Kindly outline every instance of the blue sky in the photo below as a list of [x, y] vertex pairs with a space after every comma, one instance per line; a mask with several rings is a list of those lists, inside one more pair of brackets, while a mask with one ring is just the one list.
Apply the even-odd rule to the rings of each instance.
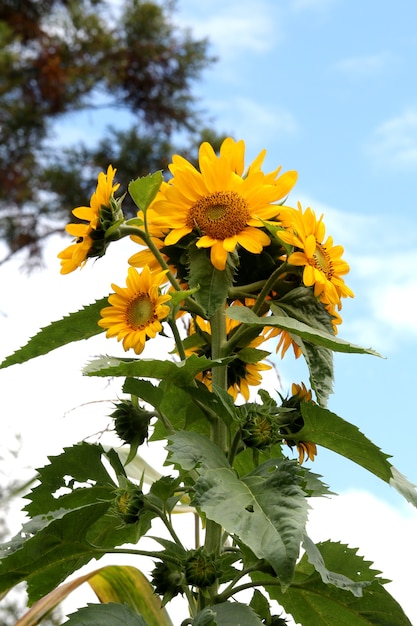
[[[358, 427], [393, 458], [393, 464], [413, 482], [417, 482], [416, 442], [417, 424], [414, 395], [417, 384], [414, 356], [417, 349], [417, 216], [416, 205], [417, 157], [417, 3], [413, 0], [390, 4], [367, 0], [355, 4], [346, 0], [240, 0], [199, 2], [178, 0], [177, 23], [190, 27], [195, 36], [210, 38], [210, 51], [219, 58], [194, 87], [200, 105], [215, 128], [247, 142], [247, 163], [266, 147], [266, 169], [298, 169], [299, 180], [288, 201], [294, 205], [299, 200], [324, 216], [328, 234], [345, 247], [345, 257], [352, 269], [346, 280], [356, 296], [343, 305], [340, 337], [380, 351], [386, 358], [339, 354], [335, 361], [335, 390], [328, 407]], [[0, 386], [10, 393], [1, 402], [11, 443], [17, 428], [25, 431], [20, 465], [44, 463], [45, 451], [53, 454], [79, 437], [103, 428], [101, 405], [88, 406], [67, 414], [71, 408], [98, 398], [114, 398], [119, 389], [81, 376], [80, 369], [91, 356], [104, 351], [120, 355], [119, 346], [94, 339], [0, 373]], [[70, 276], [61, 277], [55, 254], [67, 244], [59, 238], [48, 245], [48, 269], [29, 278], [19, 272], [19, 260], [0, 267], [0, 279], [10, 296], [1, 306], [1, 359], [22, 344], [40, 327], [108, 292], [110, 282], [124, 283], [126, 268], [117, 250], [98, 263]], [[332, 538], [346, 540], [346, 532], [355, 528], [363, 512], [384, 516], [370, 521], [365, 540], [379, 542], [368, 555], [384, 568], [382, 542], [393, 525], [410, 541], [417, 516], [398, 494], [366, 472], [331, 453], [320, 450], [314, 466], [347, 505], [335, 515], [342, 534]], [[98, 137], [107, 118], [95, 119], [90, 116], [63, 120], [57, 131], [61, 139], [87, 132]], [[406, 548], [411, 563], [413, 547], [398, 545], [399, 537], [389, 537], [394, 550], [386, 573], [402, 583], [397, 588], [398, 597], [408, 589], [399, 574]], [[285, 392], [292, 381], [306, 380], [306, 371], [301, 361], [277, 361]], [[408, 613], [417, 617], [408, 595]], [[18, 384], [23, 382], [25, 393], [17, 397]], [[359, 492], [355, 511], [350, 496]], [[45, 407], [45, 388], [53, 397]], [[368, 493], [367, 505], [359, 498]], [[361, 533], [366, 524], [362, 516]]]

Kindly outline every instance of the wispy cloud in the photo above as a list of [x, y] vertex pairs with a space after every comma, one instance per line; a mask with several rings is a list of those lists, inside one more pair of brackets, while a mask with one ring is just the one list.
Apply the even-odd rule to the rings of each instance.
[[368, 77], [379, 75], [391, 67], [394, 60], [391, 54], [384, 52], [360, 56], [354, 56], [341, 59], [334, 64], [334, 68], [342, 74], [351, 78], [357, 79], [370, 78]]
[[234, 137], [245, 138], [249, 153], [252, 149], [259, 152], [259, 146], [270, 144], [270, 140], [295, 135], [298, 131], [297, 120], [290, 111], [274, 106], [266, 105], [255, 99], [240, 97], [224, 100], [215, 100], [209, 103], [210, 110], [215, 116], [222, 120], [222, 127], [218, 130], [229, 132], [232, 128]]
[[256, 11], [251, 0], [234, 0], [228, 3], [221, 0], [215, 0], [209, 3], [184, 2], [179, 16], [192, 30], [194, 36], [208, 38], [213, 47], [213, 51], [221, 58], [223, 62], [240, 56], [243, 52], [263, 53], [271, 49], [284, 34], [279, 27], [280, 22], [275, 11], [274, 16], [271, 16], [271, 4], [262, 0], [256, 3]]
[[365, 146], [365, 151], [377, 167], [385, 167], [406, 168], [413, 169], [417, 168], [417, 106], [406, 109], [397, 116], [386, 121], [376, 128], [373, 135]]

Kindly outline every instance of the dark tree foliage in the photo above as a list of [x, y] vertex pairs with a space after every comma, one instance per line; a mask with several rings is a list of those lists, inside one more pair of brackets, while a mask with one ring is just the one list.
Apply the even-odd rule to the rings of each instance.
[[[218, 145], [222, 138], [203, 128], [192, 92], [193, 83], [213, 60], [208, 56], [207, 41], [194, 39], [188, 31], [179, 28], [173, 21], [175, 5], [168, 1], [124, 0], [121, 4], [97, 0], [0, 0], [0, 237], [9, 247], [3, 261], [19, 250], [26, 249], [31, 263], [39, 261], [43, 241], [51, 234], [62, 231], [74, 207], [86, 204], [95, 187], [98, 172], [110, 163], [118, 169], [117, 179], [124, 189], [131, 179], [157, 169], [165, 169], [173, 153], [179, 149], [189, 157], [196, 156], [196, 147], [204, 137]], [[88, 110], [93, 116], [105, 109], [116, 122], [120, 114], [128, 118], [130, 127], [122, 130], [115, 125], [106, 129], [98, 145], [87, 138], [81, 143], [63, 146], [53, 134], [60, 120], [69, 117], [77, 126], [77, 113]]]

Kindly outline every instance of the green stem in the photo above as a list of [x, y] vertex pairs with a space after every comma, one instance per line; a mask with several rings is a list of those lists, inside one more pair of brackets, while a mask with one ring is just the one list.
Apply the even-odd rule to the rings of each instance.
[[[218, 359], [226, 356], [225, 350], [226, 342], [226, 321], [225, 312], [226, 302], [214, 314], [210, 319], [211, 329], [211, 355], [212, 359]], [[216, 555], [220, 554], [222, 547], [222, 535], [223, 531], [221, 525], [207, 518], [206, 525], [205, 541], [204, 545], [208, 553]], [[223, 421], [217, 416], [211, 424], [211, 439], [225, 454], [227, 446], [227, 428]], [[222, 365], [212, 369], [212, 380], [213, 384], [227, 391], [227, 365]], [[204, 607], [208, 599], [200, 592], [198, 602], [200, 609]], [[219, 589], [217, 581], [210, 590], [210, 594], [213, 598]]]
[[230, 597], [244, 590], [256, 587], [279, 586], [281, 585], [280, 581], [272, 579], [268, 579], [262, 580], [252, 581], [233, 588], [224, 590], [217, 598], [217, 602], [224, 602]]
[[287, 272], [288, 268], [288, 264], [285, 262], [275, 270], [265, 282], [253, 307], [253, 312], [257, 314], [261, 308], [266, 298], [280, 275]]

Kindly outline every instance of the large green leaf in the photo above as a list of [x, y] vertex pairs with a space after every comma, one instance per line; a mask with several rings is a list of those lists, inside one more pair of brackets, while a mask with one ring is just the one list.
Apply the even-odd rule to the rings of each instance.
[[207, 607], [200, 612], [193, 620], [193, 626], [262, 626], [263, 622], [259, 618], [251, 607], [237, 602], [227, 602]]
[[84, 375], [111, 377], [117, 376], [134, 377], [145, 377], [168, 380], [179, 385], [186, 385], [190, 383], [198, 373], [216, 366], [224, 364], [225, 360], [211, 360], [205, 357], [199, 357], [193, 354], [185, 360], [180, 362], [168, 360], [119, 358], [107, 356], [103, 356], [90, 362], [83, 370]]
[[323, 446], [353, 461], [392, 486], [412, 504], [417, 507], [417, 492], [414, 485], [395, 469], [388, 460], [390, 455], [385, 454], [354, 425], [344, 420], [336, 414], [324, 408], [311, 403], [302, 403], [301, 408], [304, 424], [303, 428], [294, 435], [294, 439], [301, 441], [311, 441]]
[[144, 211], [147, 209], [156, 196], [163, 181], [163, 177], [161, 171], [142, 177], [137, 178], [129, 183], [128, 188], [129, 193], [137, 206]]
[[[153, 513], [147, 512], [134, 524], [122, 525], [117, 517], [108, 511], [115, 496], [114, 490], [116, 486], [102, 464], [103, 449], [99, 446], [84, 443], [67, 449], [59, 456], [50, 458], [50, 465], [39, 471], [41, 484], [33, 489], [29, 496], [30, 502], [25, 509], [34, 518], [24, 525], [20, 533], [5, 546], [5, 555], [0, 564], [0, 592], [8, 589], [25, 579], [28, 583], [29, 603], [36, 601], [65, 580], [67, 576], [94, 558], [100, 558], [106, 549], [127, 543], [134, 543], [149, 529]], [[116, 471], [124, 471], [115, 452], [106, 455]]]
[[216, 269], [211, 262], [207, 250], [198, 248], [194, 246], [189, 248], [189, 287], [197, 290], [194, 295], [195, 300], [202, 306], [205, 311], [207, 316], [210, 317], [225, 303], [229, 288], [233, 285], [234, 267], [232, 267], [230, 259], [226, 265], [225, 269], [221, 271]]
[[147, 626], [146, 621], [139, 615], [126, 605], [115, 603], [107, 604], [90, 604], [69, 615], [69, 620], [66, 622], [67, 626], [97, 626], [98, 624], [101, 626]]
[[305, 494], [299, 485], [299, 478], [296, 464], [285, 459], [277, 459], [273, 468], [269, 461], [267, 467], [263, 465], [255, 469], [251, 474], [239, 479], [228, 463], [222, 451], [207, 438], [192, 432], [179, 432], [169, 437], [170, 461], [179, 465], [186, 470], [196, 469], [199, 477], [195, 485], [195, 495], [192, 504], [200, 508], [208, 518], [218, 523], [229, 533], [235, 535], [253, 551], [257, 557], [267, 559], [275, 570], [284, 589], [291, 581], [307, 517], [307, 503]]
[[338, 338], [333, 335], [317, 329], [305, 323], [284, 315], [276, 315], [265, 317], [259, 317], [250, 309], [246, 307], [229, 307], [227, 310], [227, 316], [242, 323], [250, 325], [256, 325], [276, 327], [298, 336], [310, 343], [322, 346], [336, 352], [367, 354], [376, 356], [380, 356], [377, 352], [370, 348], [364, 348]]
[[4, 368], [16, 364], [23, 363], [33, 358], [49, 353], [49, 352], [67, 344], [94, 336], [105, 331], [97, 325], [100, 318], [100, 311], [108, 304], [107, 297], [85, 306], [79, 311], [71, 313], [60, 320], [52, 322], [49, 326], [42, 328], [34, 337], [30, 339], [26, 345], [19, 349], [9, 356], [0, 364], [0, 368]]
[[92, 577], [87, 581], [102, 603], [116, 602], [128, 606], [145, 619], [147, 626], [172, 626], [172, 623], [166, 611], [161, 605], [161, 600], [155, 593], [153, 588], [146, 577], [137, 569], [131, 566], [109, 566], [100, 570]]
[[[337, 572], [355, 582], [373, 581], [369, 586], [365, 586], [361, 597], [334, 585], [323, 582], [322, 577], [305, 553], [297, 566], [293, 584], [283, 594], [278, 586], [266, 585], [266, 589], [272, 599], [276, 600], [282, 605], [286, 612], [292, 614], [296, 622], [308, 626], [394, 626], [412, 626], [397, 601], [386, 590], [382, 583], [386, 582], [378, 577], [380, 572], [371, 568], [371, 564], [358, 555], [356, 550], [342, 544], [328, 541], [317, 545], [328, 570], [332, 572]], [[261, 577], [265, 580], [265, 575], [254, 573], [252, 577], [255, 581]]]

